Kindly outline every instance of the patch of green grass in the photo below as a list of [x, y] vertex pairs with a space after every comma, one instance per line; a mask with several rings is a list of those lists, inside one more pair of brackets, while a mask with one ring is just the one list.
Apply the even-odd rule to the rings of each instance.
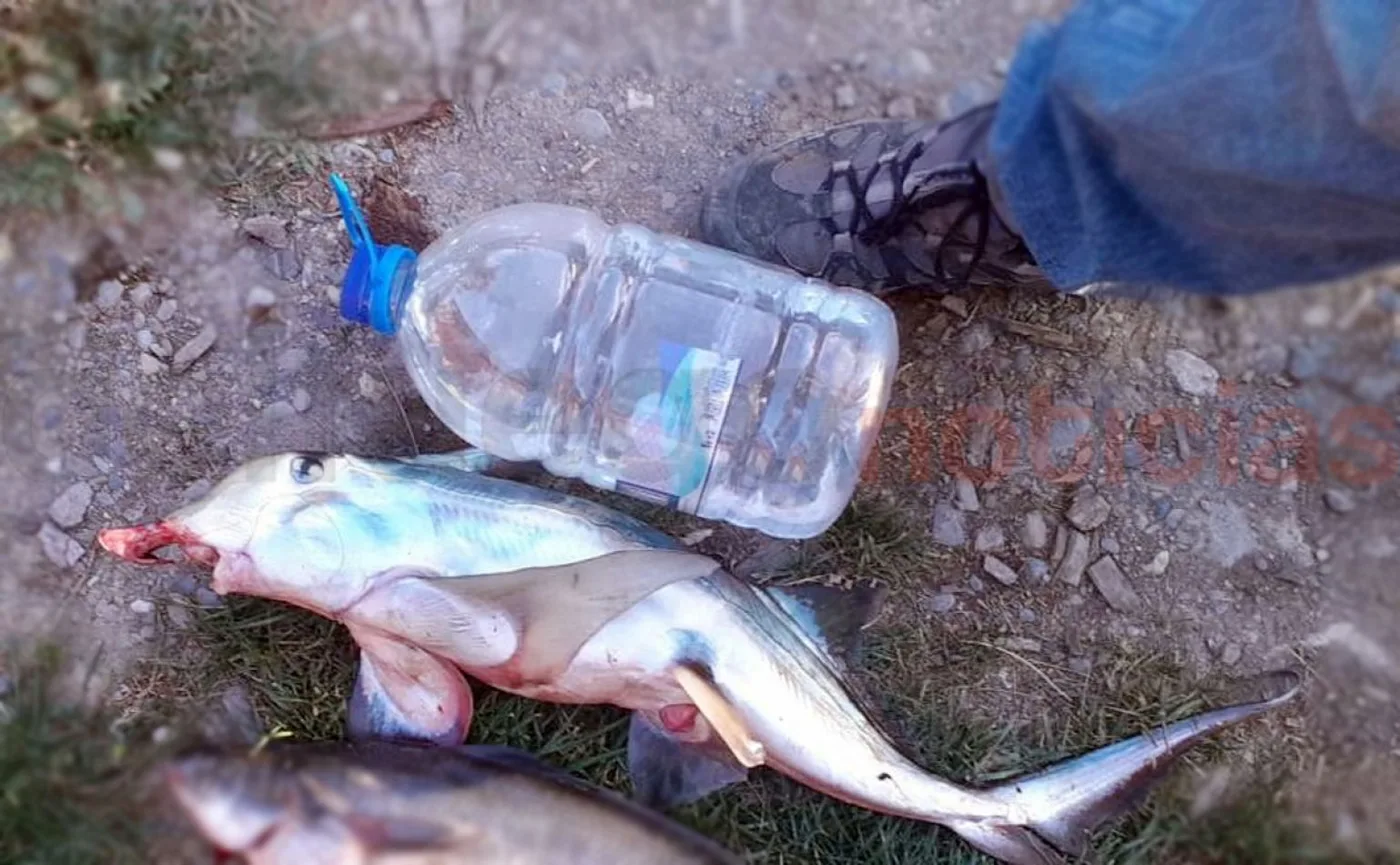
[[80, 707], [59, 698], [55, 685], [61, 659], [56, 649], [42, 648], [35, 651], [12, 651], [0, 655], [0, 667], [10, 676], [13, 689], [0, 700], [0, 862], [28, 865], [77, 865], [146, 863], [138, 821], [141, 814], [132, 795], [133, 779], [145, 769], [153, 752], [141, 743], [150, 743], [149, 731], [132, 729], [116, 732], [110, 714]]
[[332, 87], [320, 62], [318, 41], [288, 26], [271, 0], [37, 0], [0, 11], [0, 208], [70, 209], [140, 218], [139, 181], [162, 173], [193, 173], [202, 178], [245, 179], [270, 158], [289, 165], [296, 158], [268, 142], [286, 138], [280, 132], [350, 98], [348, 83], [339, 81]]
[[[1101, 662], [1089, 676], [997, 648], [992, 639], [974, 639], [911, 623], [907, 616], [881, 618], [868, 634], [858, 682], [891, 735], [928, 769], [961, 782], [991, 784], [1206, 709], [1209, 695], [1167, 657], [1126, 652]], [[767, 770], [756, 770], [747, 781], [670, 815], [763, 865], [794, 863], [991, 863], [947, 830], [850, 807]], [[342, 630], [324, 620], [277, 604], [234, 598], [226, 609], [203, 614], [200, 636], [218, 678], [242, 678], [269, 726], [306, 738], [339, 737], [354, 654]], [[1097, 850], [1106, 862], [1306, 863], [1309, 840], [1271, 798], [1286, 778], [1288, 742], [1274, 750], [1254, 748], [1259, 763], [1274, 773], [1244, 798], [1201, 820], [1190, 820], [1186, 795], [1176, 783], [1100, 835]], [[613, 708], [546, 705], [474, 685], [478, 707], [469, 740], [518, 747], [604, 786], [629, 793], [625, 750], [628, 715]], [[893, 506], [866, 500], [850, 510], [792, 575], [800, 579], [839, 575], [877, 579], [891, 586], [893, 604], [904, 607], [941, 561]], [[1251, 735], [1247, 728], [1200, 747], [1187, 762], [1201, 765], [1227, 759]], [[985, 707], [1004, 703], [1007, 690], [1035, 697], [1035, 711], [1007, 714]]]

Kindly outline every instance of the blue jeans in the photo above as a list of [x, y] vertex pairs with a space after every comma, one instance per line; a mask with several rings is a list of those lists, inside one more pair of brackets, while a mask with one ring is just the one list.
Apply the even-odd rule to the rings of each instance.
[[1082, 0], [1058, 27], [1039, 26], [1027, 33], [1010, 70], [990, 139], [991, 169], [1016, 224], [1047, 277], [1067, 291], [1099, 280], [1159, 286], [1207, 294], [1241, 294], [1341, 277], [1400, 259], [1400, 3], [1392, 0]]

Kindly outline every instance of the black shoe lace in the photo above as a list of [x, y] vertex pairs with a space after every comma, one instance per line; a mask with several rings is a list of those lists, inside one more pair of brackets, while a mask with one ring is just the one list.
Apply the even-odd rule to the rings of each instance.
[[[903, 231], [906, 226], [924, 212], [960, 199], [966, 202], [941, 238], [933, 254], [934, 277], [941, 282], [965, 288], [985, 254], [993, 216], [991, 196], [986, 179], [975, 163], [970, 162], [941, 168], [931, 172], [906, 194], [904, 185], [913, 164], [924, 152], [924, 142], [916, 142], [905, 155], [890, 162], [892, 190], [889, 210], [882, 216], [877, 216], [868, 205], [868, 193], [880, 171], [880, 163], [862, 173], [848, 162], [845, 175], [855, 202], [847, 232], [862, 242], [873, 245], [885, 243]], [[944, 264], [945, 250], [970, 218], [977, 218], [976, 233], [971, 260], [959, 278], [951, 280]]]

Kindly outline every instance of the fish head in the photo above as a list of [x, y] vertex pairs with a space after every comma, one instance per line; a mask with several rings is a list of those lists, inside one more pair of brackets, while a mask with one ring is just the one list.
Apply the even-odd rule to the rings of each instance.
[[365, 862], [361, 840], [346, 822], [316, 806], [297, 769], [272, 759], [211, 753], [187, 755], [165, 766], [165, 782], [177, 804], [205, 840], [223, 853], [271, 865], [299, 865], [306, 862]]
[[357, 597], [371, 571], [379, 567], [361, 554], [374, 545], [364, 543], [364, 518], [374, 515], [356, 503], [366, 486], [363, 468], [354, 457], [314, 452], [290, 452], [250, 460], [220, 481], [206, 496], [153, 523], [103, 530], [97, 539], [106, 550], [131, 562], [156, 564], [155, 550], [177, 546], [188, 558], [214, 568], [212, 588], [217, 592], [248, 594], [288, 601], [322, 613], [332, 613]]
[[226, 853], [249, 855], [276, 833], [290, 817], [290, 809], [295, 800], [294, 783], [274, 766], [212, 754], [199, 754], [179, 759], [165, 767], [164, 779], [177, 804], [208, 841]]

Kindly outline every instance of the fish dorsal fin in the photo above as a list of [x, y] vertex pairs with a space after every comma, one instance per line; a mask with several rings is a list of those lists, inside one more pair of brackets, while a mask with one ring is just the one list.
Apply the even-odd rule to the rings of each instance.
[[714, 559], [682, 550], [639, 549], [614, 552], [575, 563], [551, 567], [528, 568], [510, 572], [432, 580], [432, 586], [464, 600], [502, 610], [520, 627], [520, 645], [512, 661], [517, 674], [526, 682], [550, 682], [559, 676], [580, 648], [608, 622], [667, 584], [708, 576], [721, 568]]
[[422, 454], [412, 457], [401, 457], [398, 461], [411, 465], [432, 468], [444, 468], [473, 473], [488, 473], [505, 465], [504, 461], [479, 448], [471, 447], [460, 450], [440, 453]]
[[799, 627], [815, 646], [830, 659], [843, 666], [854, 660], [858, 655], [863, 631], [876, 616], [886, 594], [884, 587], [864, 586], [849, 589], [813, 584], [785, 586], [770, 586], [761, 588]]

